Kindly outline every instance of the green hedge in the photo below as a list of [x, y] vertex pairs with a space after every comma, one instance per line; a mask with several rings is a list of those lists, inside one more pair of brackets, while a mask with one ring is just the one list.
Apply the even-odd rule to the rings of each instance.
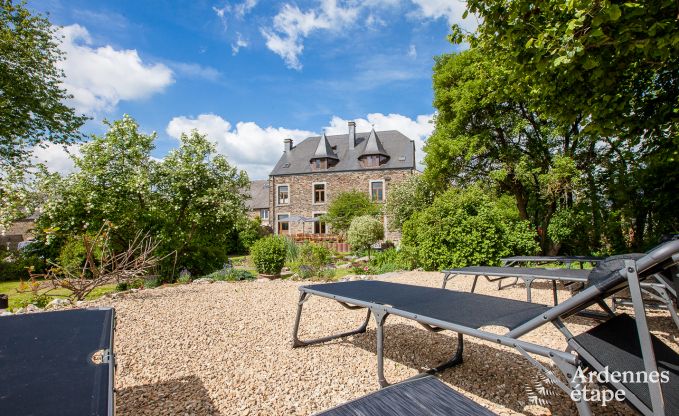
[[402, 249], [406, 252], [422, 267], [427, 270], [439, 270], [452, 267], [462, 267], [474, 265], [498, 265], [500, 258], [512, 255], [525, 254], [535, 254], [538, 250], [535, 233], [527, 221], [519, 221], [516, 208], [502, 197], [498, 198], [478, 187], [474, 186], [466, 189], [451, 189], [436, 198], [431, 206], [415, 214], [412, 218], [405, 222], [403, 228]]

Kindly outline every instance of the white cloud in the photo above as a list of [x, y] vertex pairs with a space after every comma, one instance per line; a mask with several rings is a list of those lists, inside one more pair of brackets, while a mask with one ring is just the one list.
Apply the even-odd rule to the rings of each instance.
[[238, 122], [234, 127], [230, 122], [215, 114], [202, 114], [195, 118], [191, 118], [182, 116], [173, 118], [168, 124], [166, 130], [167, 134], [178, 139], [182, 133], [187, 133], [194, 129], [207, 136], [216, 143], [219, 152], [224, 154], [240, 169], [245, 169], [252, 178], [266, 178], [282, 153], [284, 138], [292, 138], [297, 142], [314, 134], [313, 132], [279, 127], [261, 127], [253, 122]]
[[412, 44], [409, 47], [407, 55], [411, 58], [413, 59], [417, 58], [417, 52], [416, 45]]
[[179, 74], [191, 78], [197, 78], [212, 81], [217, 81], [221, 76], [220, 71], [215, 68], [208, 66], [203, 66], [195, 63], [175, 62], [170, 62], [167, 64]]
[[[399, 131], [411, 139], [415, 141], [417, 163], [420, 165], [424, 156], [423, 147], [426, 139], [430, 136], [434, 129], [433, 121], [433, 114], [427, 115], [420, 115], [412, 119], [406, 116], [398, 114], [369, 113], [366, 118], [355, 119], [357, 132], [364, 132], [369, 131], [374, 127], [376, 131], [387, 130], [395, 130]], [[326, 134], [347, 134], [347, 122], [349, 121], [333, 115], [329, 126], [326, 127]]]
[[[182, 116], [175, 117], [167, 124], [166, 131], [169, 136], [179, 138], [182, 133], [188, 133], [194, 129], [207, 136], [216, 143], [219, 152], [226, 155], [239, 169], [245, 169], [252, 179], [267, 177], [271, 170], [282, 154], [284, 138], [292, 138], [296, 144], [305, 138], [318, 134], [310, 131], [277, 127], [262, 127], [253, 122], [237, 122], [235, 126], [220, 116], [213, 114], [202, 114], [194, 118]], [[357, 132], [368, 132], [374, 124], [375, 130], [398, 130], [416, 142], [416, 160], [420, 163], [423, 157], [422, 148], [426, 139], [433, 132], [432, 115], [420, 115], [414, 119], [398, 114], [370, 113], [367, 117], [354, 120], [357, 124]], [[334, 115], [326, 128], [326, 134], [347, 134], [347, 120]]]
[[235, 42], [231, 44], [232, 54], [235, 55], [238, 53], [241, 48], [249, 47], [249, 43], [246, 39], [242, 38], [241, 32], [237, 32], [237, 36]]
[[232, 6], [232, 10], [235, 16], [239, 18], [242, 18], [254, 8], [257, 4], [259, 0], [246, 0], [241, 3]]
[[303, 40], [315, 31], [325, 30], [338, 32], [356, 21], [359, 10], [358, 6], [339, 7], [336, 0], [323, 0], [318, 8], [304, 12], [297, 5], [284, 4], [273, 20], [273, 28], [260, 28], [262, 34], [266, 40], [266, 45], [269, 49], [283, 58], [288, 67], [299, 70], [303, 67], [298, 58], [304, 49]]
[[77, 24], [59, 28], [59, 33], [64, 36], [61, 48], [66, 54], [66, 59], [58, 64], [64, 70], [65, 76], [64, 86], [73, 96], [72, 103], [78, 111], [91, 115], [112, 110], [120, 100], [134, 100], [143, 99], [162, 91], [174, 81], [172, 71], [163, 64], [144, 64], [136, 50], [117, 50], [110, 46], [93, 47], [91, 38], [87, 29]]
[[417, 13], [419, 17], [435, 19], [442, 18], [442, 17], [447, 19], [450, 25], [457, 23], [468, 30], [475, 30], [476, 24], [471, 14], [467, 19], [461, 19], [466, 9], [466, 2], [458, 0], [411, 0], [419, 8]]
[[75, 168], [71, 155], [80, 156], [80, 144], [75, 144], [67, 146], [57, 145], [58, 144], [49, 143], [44, 146], [45, 147], [37, 146], [33, 149], [33, 155], [36, 163], [43, 163], [52, 172], [57, 172], [61, 174], [67, 174], [73, 171]]

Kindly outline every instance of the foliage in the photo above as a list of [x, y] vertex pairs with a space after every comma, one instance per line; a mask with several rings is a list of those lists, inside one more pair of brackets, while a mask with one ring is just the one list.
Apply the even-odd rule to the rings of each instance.
[[394, 248], [391, 248], [375, 252], [370, 262], [370, 270], [371, 274], [382, 274], [402, 270], [411, 270], [410, 263], [401, 256], [399, 251]]
[[43, 15], [30, 13], [22, 2], [3, 0], [0, 4], [0, 83], [0, 167], [3, 172], [9, 167], [20, 167], [30, 163], [29, 158], [34, 145], [43, 145], [47, 142], [58, 144], [70, 144], [81, 138], [79, 129], [86, 119], [65, 104], [70, 97], [63, 86], [64, 74], [57, 64], [64, 59], [64, 54], [60, 51], [57, 30]]
[[352, 191], [342, 192], [330, 201], [327, 213], [323, 218], [330, 226], [333, 232], [343, 234], [347, 233], [354, 218], [364, 215], [376, 215], [380, 212], [380, 208], [368, 198], [367, 194], [353, 189]]
[[0, 250], [0, 281], [6, 281], [27, 280], [30, 276], [30, 272], [39, 272], [44, 271], [46, 264], [45, 260], [39, 256], [29, 251], [13, 251], [9, 252], [4, 250]]
[[429, 183], [423, 179], [421, 175], [414, 175], [407, 178], [405, 181], [397, 183], [390, 188], [389, 197], [386, 201], [384, 208], [387, 216], [389, 229], [392, 231], [400, 230], [403, 223], [411, 217], [416, 212], [425, 208], [430, 205], [433, 200], [434, 193]]
[[[633, 0], [624, 2], [576, 0], [570, 1], [545, 1], [537, 5], [532, 1], [472, 0], [467, 2], [468, 10], [478, 16], [480, 23], [476, 32], [466, 38], [472, 46], [499, 62], [506, 62], [518, 76], [517, 81], [528, 89], [544, 109], [554, 116], [572, 122], [582, 114], [589, 120], [589, 128], [607, 136], [627, 132], [642, 136], [647, 140], [654, 135], [676, 135], [676, 114], [679, 109], [679, 26], [677, 22], [677, 5], [675, 0]], [[452, 36], [458, 40], [463, 40], [461, 36]]]
[[286, 251], [286, 263], [291, 263], [295, 262], [298, 258], [299, 254], [299, 246], [291, 239], [287, 238], [285, 239]]
[[348, 231], [348, 242], [354, 251], [363, 250], [370, 250], [370, 246], [376, 243], [380, 240], [384, 238], [384, 226], [380, 220], [371, 215], [364, 215], [355, 218], [352, 220], [351, 225]]
[[451, 189], [435, 199], [431, 207], [417, 213], [404, 224], [403, 231], [402, 248], [416, 254], [418, 264], [427, 270], [438, 270], [450, 267], [462, 267], [472, 265], [498, 265], [500, 258], [512, 255], [525, 254], [533, 254], [537, 251], [536, 236], [526, 221], [515, 220], [516, 214], [508, 218], [506, 214], [506, 205], [499, 204], [483, 188], [471, 185], [468, 189]]
[[259, 239], [267, 235], [271, 234], [269, 227], [262, 226], [260, 217], [254, 217], [256, 218], [246, 220], [240, 228], [238, 235], [239, 248], [241, 252], [248, 252], [251, 246]]
[[230, 268], [225, 268], [204, 276], [212, 279], [216, 281], [237, 281], [252, 280], [256, 277], [250, 272], [246, 270]]
[[307, 242], [306, 242], [299, 247], [299, 254], [297, 260], [293, 265], [292, 270], [305, 280], [312, 277], [323, 277], [327, 269], [327, 265], [332, 261], [332, 252], [327, 248], [323, 246]]
[[62, 244], [72, 235], [81, 235], [89, 229], [97, 230], [105, 223], [111, 223], [111, 244], [114, 251], [126, 249], [127, 242], [133, 239], [139, 230], [148, 230], [159, 244], [158, 255], [164, 258], [160, 265], [161, 275], [172, 278], [184, 267], [196, 274], [204, 274], [215, 270], [227, 261], [227, 255], [237, 250], [238, 232], [246, 223], [244, 198], [239, 191], [248, 184], [247, 175], [231, 166], [208, 139], [194, 131], [187, 135], [182, 135], [180, 147], [171, 151], [162, 161], [154, 161], [151, 156], [156, 133], [148, 135], [139, 132], [138, 124], [128, 115], [119, 120], [107, 123], [109, 129], [104, 136], [95, 136], [81, 148], [81, 155], [73, 157], [77, 170], [60, 180], [49, 176], [50, 186], [45, 186], [46, 202], [41, 206], [42, 214], [37, 221], [38, 239], [45, 251], [59, 252], [48, 246]]
[[[156, 251], [157, 243], [147, 235], [137, 234], [134, 239], [129, 242], [127, 250], [115, 253], [111, 243], [111, 226], [105, 223], [95, 235], [82, 235], [82, 245], [84, 253], [84, 261], [80, 265], [78, 248], [69, 251], [69, 255], [63, 258], [74, 262], [64, 266], [50, 262], [50, 268], [44, 273], [31, 273], [31, 285], [28, 289], [36, 293], [43, 289], [45, 294], [56, 288], [68, 289], [71, 293], [71, 297], [76, 300], [82, 300], [98, 287], [123, 282], [130, 282], [148, 275], [160, 262], [161, 258], [152, 253]], [[43, 283], [37, 280], [44, 279]]]
[[26, 298], [22, 298], [16, 305], [17, 308], [24, 308], [30, 305], [34, 305], [40, 308], [45, 308], [49, 304], [52, 299], [45, 294], [32, 294], [31, 296]]
[[251, 248], [251, 256], [257, 270], [260, 274], [275, 275], [279, 274], [285, 263], [287, 251], [286, 238], [279, 236], [273, 235], [261, 239], [255, 242]]

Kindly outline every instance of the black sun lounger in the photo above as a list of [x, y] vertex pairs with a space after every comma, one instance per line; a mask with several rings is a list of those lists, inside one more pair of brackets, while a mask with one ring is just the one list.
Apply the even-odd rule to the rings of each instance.
[[587, 283], [591, 270], [569, 269], [550, 269], [536, 268], [514, 267], [472, 266], [470, 267], [448, 269], [443, 271], [444, 275], [442, 287], [445, 288], [448, 282], [457, 276], [466, 275], [474, 276], [474, 279], [471, 292], [474, 292], [479, 277], [483, 277], [490, 282], [499, 282], [505, 279], [514, 278], [520, 279], [524, 282], [527, 293], [527, 301], [531, 302], [532, 298], [531, 293], [532, 285], [535, 280], [546, 280], [551, 281], [552, 285], [554, 304], [558, 304], [557, 287], [556, 285], [559, 281], [567, 283], [578, 283], [582, 284]]
[[66, 416], [93, 415], [114, 415], [113, 385], [114, 367], [113, 353], [114, 309], [78, 309], [73, 310], [27, 314], [0, 317], [0, 415], [62, 415]]
[[400, 415], [417, 416], [495, 416], [492, 412], [452, 389], [433, 376], [427, 376], [405, 381], [385, 388], [373, 393], [321, 413], [316, 416], [396, 416]]
[[585, 263], [589, 263], [595, 265], [604, 259], [603, 257], [583, 256], [514, 256], [500, 259], [503, 266], [515, 266], [521, 264], [532, 263], [536, 264], [555, 263], [559, 263], [565, 265], [569, 270], [573, 264], [579, 264], [581, 269], [583, 268]]
[[[679, 264], [679, 241], [671, 241], [658, 247], [640, 258], [631, 259], [619, 257], [609, 258], [599, 264], [596, 272], [589, 276], [587, 287], [562, 303], [549, 308], [542, 305], [472, 293], [378, 281], [357, 281], [301, 286], [293, 332], [293, 347], [315, 344], [366, 331], [371, 314], [376, 324], [377, 377], [382, 387], [389, 385], [384, 375], [384, 325], [388, 316], [394, 315], [415, 321], [429, 331], [437, 332], [448, 330], [457, 333], [456, 351], [451, 360], [425, 372], [432, 374], [462, 362], [464, 334], [515, 349], [573, 400], [580, 415], [591, 415], [589, 404], [583, 398], [585, 385], [575, 378], [578, 369], [586, 367], [601, 372], [605, 363], [614, 364], [618, 361], [606, 359], [616, 354], [616, 350], [629, 350], [630, 341], [600, 337], [608, 344], [608, 348], [587, 347], [586, 338], [573, 336], [562, 320], [577, 313], [594, 304], [603, 304], [605, 299], [628, 287], [634, 303], [634, 329], [626, 335], [637, 337], [639, 344], [639, 353], [644, 370], [650, 374], [669, 363], [679, 362], [679, 355], [650, 334], [643, 302], [640, 283]], [[312, 340], [299, 340], [298, 333], [304, 304], [313, 295], [337, 301], [348, 309], [367, 309], [366, 321], [356, 330]], [[614, 387], [624, 393], [628, 403], [645, 415], [670, 414], [679, 407], [677, 395], [663, 393], [667, 391], [679, 391], [679, 377], [670, 377], [666, 385], [651, 381], [643, 386], [650, 399], [644, 401], [639, 390], [623, 384]], [[561, 351], [519, 338], [550, 322], [562, 333], [569, 345], [569, 350]], [[533, 356], [541, 356], [550, 361], [561, 373], [560, 377]], [[509, 331], [499, 334], [483, 330], [486, 325], [504, 326]], [[609, 320], [599, 325], [614, 324], [615, 314], [608, 308]], [[617, 370], [611, 366], [610, 371]]]

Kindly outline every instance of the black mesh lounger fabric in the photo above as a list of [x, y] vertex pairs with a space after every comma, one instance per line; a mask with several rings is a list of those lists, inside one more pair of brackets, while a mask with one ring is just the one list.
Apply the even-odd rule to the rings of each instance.
[[39, 313], [0, 317], [0, 415], [107, 415], [109, 410], [109, 393], [113, 387], [109, 381], [109, 364], [93, 364], [91, 354], [103, 349], [110, 349], [112, 341], [113, 309], [100, 310], [75, 310]]
[[461, 268], [445, 270], [445, 273], [463, 274], [476, 276], [511, 277], [523, 277], [536, 279], [559, 280], [583, 283], [587, 282], [591, 270], [571, 269], [549, 269], [537, 268], [515, 267], [470, 266]]
[[348, 282], [321, 284], [302, 287], [300, 290], [308, 289], [319, 292], [326, 297], [338, 296], [365, 302], [387, 305], [406, 312], [472, 328], [478, 328], [489, 325], [503, 326], [511, 330], [544, 312], [548, 310], [546, 306], [526, 302], [465, 292], [458, 292], [444, 289], [377, 281], [352, 281]]
[[[621, 314], [575, 337], [574, 341], [578, 344], [597, 360], [603, 366], [609, 366], [609, 371], [631, 371], [635, 373], [645, 370], [635, 320], [627, 315]], [[679, 415], [679, 355], [659, 339], [652, 335], [652, 343], [659, 372], [670, 371], [669, 383], [661, 383], [666, 409], [666, 415]], [[626, 387], [646, 405], [650, 408], [651, 400], [647, 384], [643, 383], [627, 383]]]
[[495, 414], [447, 386], [433, 376], [428, 376], [407, 381], [387, 387], [376, 392], [324, 412], [317, 416], [395, 416], [399, 415], [418, 416], [490, 416]]

